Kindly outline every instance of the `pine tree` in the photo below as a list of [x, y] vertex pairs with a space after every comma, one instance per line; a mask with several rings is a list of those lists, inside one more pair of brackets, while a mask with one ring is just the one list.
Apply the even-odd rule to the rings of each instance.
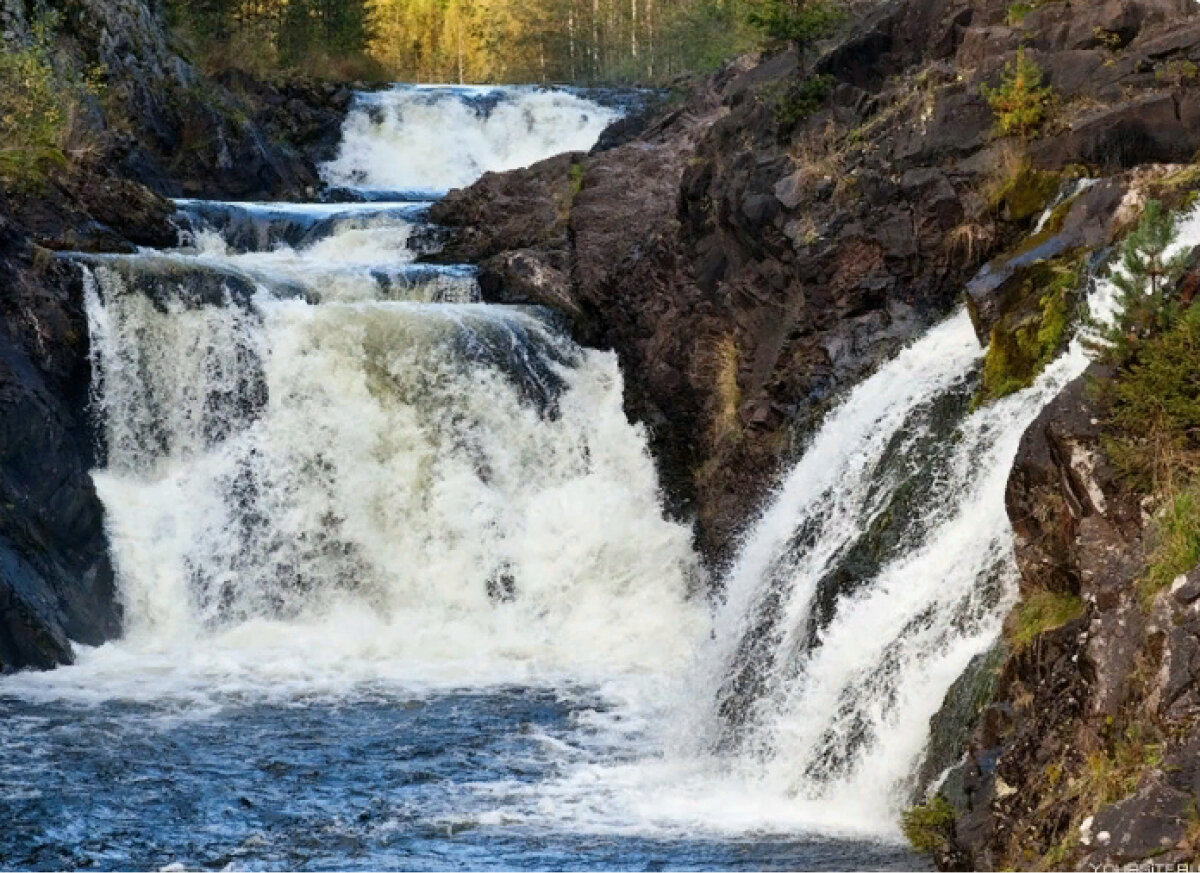
[[981, 92], [996, 115], [998, 132], [1002, 135], [1017, 135], [1025, 139], [1036, 133], [1045, 117], [1053, 96], [1051, 87], [1041, 85], [1043, 73], [1022, 47], [1018, 52], [1016, 58], [1005, 66], [1000, 85], [996, 89], [983, 84]]
[[1179, 302], [1173, 297], [1174, 289], [1187, 268], [1188, 254], [1186, 250], [1167, 258], [1167, 251], [1178, 235], [1175, 219], [1157, 200], [1150, 200], [1136, 229], [1128, 235], [1121, 247], [1120, 270], [1111, 270], [1109, 278], [1117, 290], [1115, 319], [1110, 326], [1091, 322], [1093, 338], [1089, 345], [1100, 351], [1106, 360], [1119, 364], [1130, 362], [1142, 342], [1169, 329], [1178, 318]]

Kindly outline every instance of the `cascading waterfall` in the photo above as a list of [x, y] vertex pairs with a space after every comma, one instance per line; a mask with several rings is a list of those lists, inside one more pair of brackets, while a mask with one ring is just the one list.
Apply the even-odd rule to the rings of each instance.
[[[436, 193], [471, 183], [485, 172], [519, 168], [559, 153], [590, 149], [605, 127], [619, 116], [619, 111], [569, 91], [532, 88], [426, 87], [408, 85], [359, 96], [346, 122], [338, 156], [324, 168], [323, 175], [327, 183], [364, 192], [397, 192]], [[451, 135], [438, 139], [436, 147], [430, 148], [429, 131], [445, 131]]]
[[932, 330], [852, 392], [830, 417], [751, 533], [728, 583], [727, 600], [719, 619], [717, 664], [725, 677], [719, 704], [735, 755], [783, 794], [819, 802], [852, 821], [893, 821], [911, 796], [913, 776], [928, 738], [929, 722], [953, 681], [994, 642], [1016, 586], [1010, 528], [1004, 509], [1004, 489], [1021, 435], [1045, 405], [1086, 367], [1086, 356], [1077, 344], [1050, 366], [1031, 388], [968, 414], [968, 403], [981, 353], [965, 310]]
[[[333, 672], [353, 660], [361, 674], [471, 683], [643, 670], [682, 659], [693, 645], [704, 611], [688, 594], [701, 584], [687, 529], [664, 519], [644, 438], [622, 415], [620, 375], [613, 354], [578, 349], [542, 311], [473, 303], [470, 271], [417, 273], [406, 242], [417, 219], [409, 205], [304, 209], [188, 202], [189, 247], [165, 254], [94, 258], [85, 269], [96, 380], [95, 406], [103, 416], [107, 463], [94, 477], [106, 505], [127, 625], [126, 645], [169, 646], [177, 658], [205, 660], [215, 643], [250, 662], [264, 656]], [[240, 252], [229, 239], [255, 238]], [[270, 641], [268, 655], [249, 637]]]
[[[713, 607], [686, 527], [665, 519], [643, 431], [625, 419], [615, 355], [576, 347], [546, 310], [480, 304], [472, 268], [417, 263], [436, 237], [423, 196], [568, 149], [587, 149], [616, 112], [578, 93], [524, 89], [401, 87], [359, 97], [325, 179], [368, 199], [345, 204], [261, 204], [179, 201], [179, 249], [82, 258], [105, 464], [93, 475], [106, 509], [127, 627], [124, 640], [81, 653], [75, 667], [7, 678], [2, 691], [38, 706], [87, 704], [96, 717], [69, 716], [64, 748], [98, 748], [106, 775], [144, 766], [182, 725], [215, 724], [202, 773], [238, 769], [220, 745], [236, 741], [245, 760], [267, 757], [236, 778], [255, 784], [260, 770], [282, 783], [278, 805], [305, 809], [288, 824], [266, 815], [243, 827], [187, 818], [199, 847], [184, 862], [346, 866], [350, 854], [297, 854], [319, 821], [323, 844], [361, 846], [375, 866], [438, 866], [475, 838], [517, 867], [538, 856], [559, 867], [605, 835], [688, 844], [684, 866], [849, 864], [911, 867], [913, 856], [847, 834], [891, 839], [943, 694], [972, 658], [992, 645], [1013, 592], [1014, 569], [1002, 491], [1023, 430], [1087, 361], [1077, 342], [1026, 390], [977, 411], [969, 408], [982, 354], [965, 311], [935, 326], [847, 395], [827, 418], [749, 531]], [[344, 757], [314, 760], [300, 711], [357, 740]], [[5, 748], [39, 748], [39, 709], [0, 722]], [[172, 757], [171, 772], [202, 796], [211, 787]], [[640, 865], [655, 849], [640, 855], [604, 854], [608, 866]], [[115, 857], [127, 867], [166, 862], [133, 850]], [[0, 780], [20, 783], [20, 756], [0, 765]], [[839, 834], [832, 855], [822, 855], [811, 833]], [[136, 739], [111, 746], [112, 723]], [[117, 814], [103, 845], [123, 840]], [[315, 783], [287, 781], [299, 772], [324, 774]], [[417, 834], [395, 856], [397, 834]], [[374, 744], [401, 731], [401, 746]], [[361, 781], [337, 783], [339, 767]]]
[[[746, 537], [714, 615], [712, 643], [701, 650], [687, 676], [659, 757], [651, 764], [590, 764], [557, 787], [569, 797], [586, 785], [605, 801], [587, 809], [589, 823], [639, 821], [661, 827], [708, 828], [723, 832], [808, 830], [896, 838], [899, 812], [911, 802], [933, 715], [973, 657], [991, 648], [1015, 591], [1015, 567], [1003, 491], [1022, 435], [1046, 404], [1085, 369], [1089, 358], [1077, 340], [1029, 388], [973, 412], [969, 406], [983, 355], [966, 312], [960, 310], [886, 363], [834, 408]], [[1107, 288], [1093, 298], [1093, 311], [1103, 314], [1111, 297]]]

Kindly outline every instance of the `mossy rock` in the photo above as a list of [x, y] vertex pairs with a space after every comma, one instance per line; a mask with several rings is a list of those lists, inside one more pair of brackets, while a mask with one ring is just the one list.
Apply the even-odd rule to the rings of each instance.
[[1076, 313], [1083, 279], [1082, 256], [1077, 252], [1056, 259], [1034, 263], [1017, 271], [1007, 284], [1001, 308], [1004, 314], [992, 325], [982, 375], [981, 389], [974, 400], [977, 407], [1028, 387], [1051, 360], [1065, 348]]
[[993, 209], [1002, 212], [1011, 221], [1025, 221], [1042, 212], [1058, 193], [1063, 181], [1063, 175], [1055, 172], [1037, 170], [1027, 166], [1013, 176], [991, 195], [991, 205]]

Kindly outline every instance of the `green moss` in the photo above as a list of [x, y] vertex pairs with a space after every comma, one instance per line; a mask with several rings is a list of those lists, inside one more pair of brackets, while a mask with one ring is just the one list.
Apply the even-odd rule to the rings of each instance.
[[1006, 637], [1013, 648], [1019, 650], [1027, 647], [1041, 634], [1059, 627], [1083, 615], [1083, 604], [1079, 595], [1048, 591], [1039, 591], [1022, 599], [1011, 613], [1006, 626]]
[[904, 811], [901, 816], [901, 826], [903, 834], [917, 852], [932, 853], [948, 850], [953, 830], [954, 810], [946, 799], [939, 794], [925, 803], [914, 806]]
[[570, 167], [568, 176], [570, 196], [573, 201], [580, 191], [583, 183], [584, 169], [583, 165], [579, 163], [572, 163]]
[[1037, 868], [1041, 870], [1055, 870], [1062, 869], [1071, 853], [1079, 844], [1077, 831], [1069, 829], [1067, 833], [1061, 840], [1045, 853], [1037, 864]]
[[1158, 81], [1178, 86], [1182, 86], [1200, 79], [1200, 67], [1195, 62], [1186, 59], [1173, 59], [1157, 65], [1155, 69], [1155, 76]]
[[1165, 208], [1171, 211], [1188, 209], [1195, 205], [1197, 191], [1200, 187], [1200, 162], [1192, 162], [1156, 180], [1151, 180], [1146, 187], [1149, 196], [1162, 202]]
[[1022, 24], [1028, 13], [1032, 11], [1034, 7], [1033, 3], [1027, 2], [1016, 2], [1008, 6], [1007, 13], [1007, 22], [1009, 26], [1018, 26]]
[[1018, 172], [1011, 176], [990, 195], [989, 204], [994, 210], [1005, 209], [1009, 218], [1015, 221], [1026, 220], [1042, 212], [1057, 193], [1062, 182], [1062, 176], [1058, 173], [1036, 170], [1026, 164], [1020, 168]]
[[1081, 282], [1082, 259], [1069, 256], [1058, 260], [1035, 264], [1023, 272], [1005, 303], [1006, 314], [993, 325], [984, 364], [980, 390], [975, 399], [975, 405], [979, 406], [1026, 388], [1066, 345]]

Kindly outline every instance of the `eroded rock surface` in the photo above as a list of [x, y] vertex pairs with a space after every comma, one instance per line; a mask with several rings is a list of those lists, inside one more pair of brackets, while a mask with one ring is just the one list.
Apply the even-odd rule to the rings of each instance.
[[[1108, 378], [1107, 372], [1095, 365], [1046, 409], [1024, 436], [1006, 493], [1025, 603], [1047, 595], [1080, 598], [1074, 619], [1036, 636], [1026, 647], [1010, 647], [998, 674], [995, 692], [971, 739], [961, 793], [953, 798], [959, 809], [952, 850], [940, 859], [943, 866], [973, 869], [1085, 869], [1138, 862], [1177, 864], [1192, 861], [1198, 850], [1195, 811], [1200, 800], [1200, 749], [1194, 729], [1200, 708], [1197, 686], [1200, 651], [1200, 615], [1194, 605], [1200, 595], [1200, 570], [1185, 574], [1148, 601], [1138, 583], [1146, 568], [1147, 531], [1141, 498], [1116, 476], [1104, 452], [1103, 410], [1088, 382]], [[1020, 622], [1024, 606], [1019, 605], [1008, 622]]]

